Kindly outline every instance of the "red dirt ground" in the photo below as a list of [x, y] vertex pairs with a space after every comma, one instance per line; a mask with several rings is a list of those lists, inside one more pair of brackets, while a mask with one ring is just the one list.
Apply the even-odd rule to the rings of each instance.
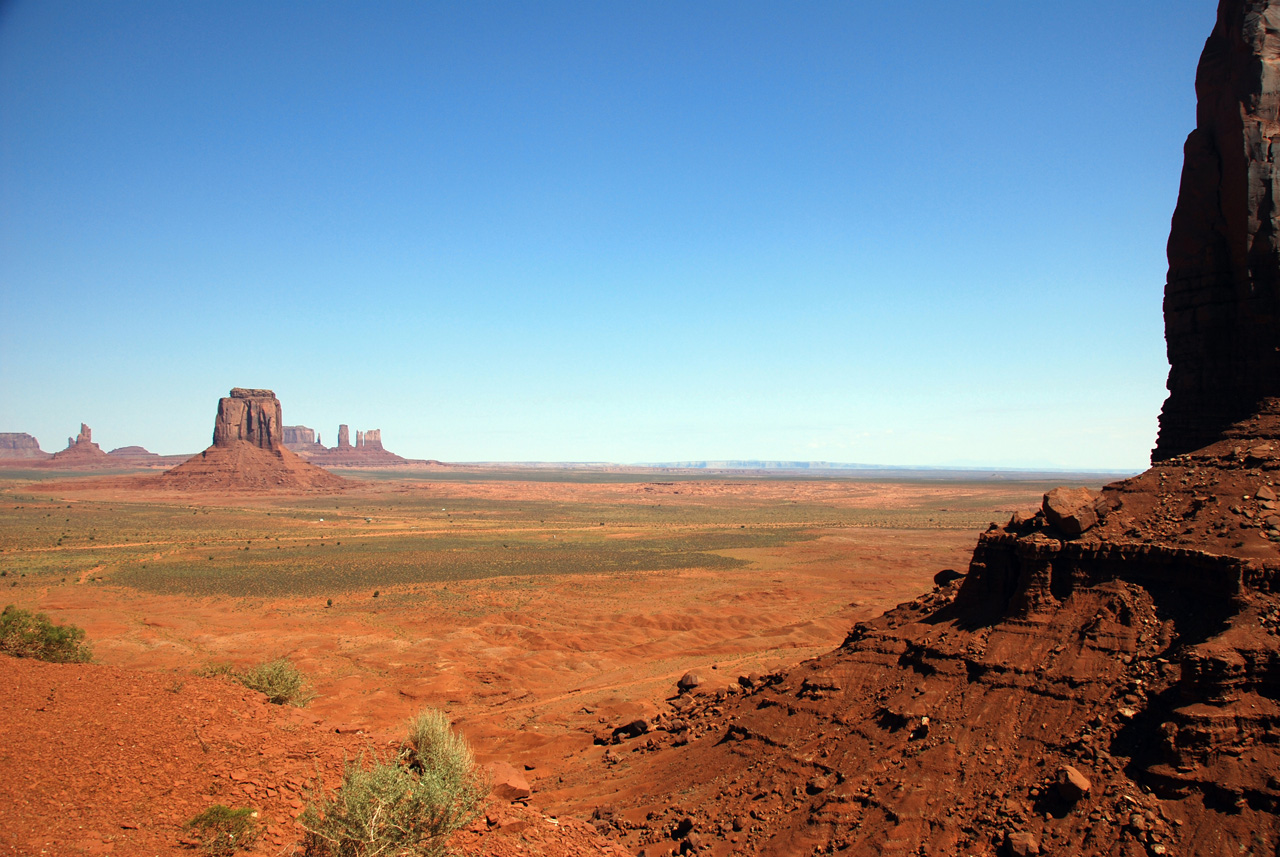
[[[529, 808], [503, 808], [458, 841], [473, 853], [601, 853], [607, 845], [586, 822], [612, 774], [600, 764], [596, 732], [660, 710], [683, 672], [698, 669], [713, 687], [728, 687], [743, 672], [770, 672], [833, 649], [853, 624], [929, 588], [938, 568], [964, 567], [977, 534], [967, 530], [862, 528], [822, 530], [813, 541], [735, 552], [754, 563], [749, 568], [714, 572], [699, 569], [538, 579], [537, 585], [498, 579], [403, 587], [370, 604], [324, 606], [320, 600], [256, 600], [248, 610], [237, 599], [155, 596], [107, 583], [50, 589], [27, 605], [86, 628], [100, 666], [52, 666], [2, 659], [2, 682], [19, 690], [3, 703], [4, 754], [1, 758], [0, 853], [181, 854], [181, 823], [211, 803], [234, 801], [259, 808], [269, 831], [258, 851], [288, 853], [297, 839], [292, 820], [301, 787], [317, 768], [331, 781], [345, 756], [394, 741], [403, 721], [426, 704], [445, 708], [471, 740], [482, 762], [502, 760], [524, 769], [535, 792]], [[663, 487], [664, 502], [697, 504], [735, 495], [876, 507], [913, 503], [925, 495], [940, 503], [968, 489], [939, 486], [764, 482], [746, 485], [711, 481]], [[227, 681], [195, 678], [190, 670], [214, 660], [245, 664], [284, 654], [314, 679], [319, 697], [303, 712], [269, 706]], [[646, 492], [635, 484], [482, 483], [447, 488], [480, 499], [519, 496], [565, 502], [624, 502]], [[120, 482], [107, 477], [79, 496], [121, 497]], [[247, 499], [195, 493], [181, 501], [214, 504]], [[361, 488], [370, 491], [424, 490], [390, 484]]]

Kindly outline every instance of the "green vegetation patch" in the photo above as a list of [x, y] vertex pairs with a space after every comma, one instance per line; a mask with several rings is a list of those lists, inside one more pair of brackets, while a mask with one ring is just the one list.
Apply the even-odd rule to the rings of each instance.
[[62, 663], [75, 663], [88, 662], [91, 658], [91, 650], [84, 641], [85, 633], [83, 629], [72, 625], [54, 625], [45, 614], [22, 610], [11, 604], [0, 613], [0, 653], [16, 657], [26, 657], [49, 662]]
[[513, 537], [500, 534], [389, 536], [339, 544], [334, 541], [282, 545], [280, 549], [248, 550], [203, 547], [161, 562], [127, 566], [112, 573], [111, 582], [157, 593], [243, 597], [311, 596], [389, 588], [394, 585], [445, 582], [497, 577], [661, 571], [682, 568], [731, 569], [746, 566], [747, 561], [720, 555], [717, 551], [774, 545], [811, 537], [800, 532], [772, 530], [735, 530], [727, 531], [680, 531], [664, 537], [608, 538], [602, 534]]

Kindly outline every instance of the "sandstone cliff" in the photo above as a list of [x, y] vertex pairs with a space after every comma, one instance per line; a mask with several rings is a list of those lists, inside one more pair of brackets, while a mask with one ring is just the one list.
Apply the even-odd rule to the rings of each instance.
[[283, 437], [281, 404], [271, 390], [234, 388], [228, 397], [220, 399], [213, 435], [213, 447], [226, 446], [235, 441], [247, 442], [262, 449], [271, 450], [281, 449]]
[[1234, 0], [1221, 3], [1216, 24], [1196, 70], [1197, 126], [1186, 141], [1181, 185], [1168, 243], [1169, 270], [1164, 305], [1170, 373], [1154, 460], [1160, 460], [1213, 443], [1224, 429], [1252, 413], [1262, 398], [1280, 395], [1280, 233], [1277, 229], [1278, 179], [1275, 153], [1280, 153], [1280, 9], [1269, 2]]

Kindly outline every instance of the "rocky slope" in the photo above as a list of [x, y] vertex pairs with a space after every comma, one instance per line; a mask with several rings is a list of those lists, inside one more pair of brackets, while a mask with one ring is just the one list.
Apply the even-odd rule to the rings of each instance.
[[1274, 516], [1280, 483], [1280, 402], [1232, 430], [1233, 438], [1082, 499], [1050, 495], [1040, 513], [1021, 515], [981, 536], [967, 576], [854, 629], [840, 650], [780, 674], [743, 680], [717, 695], [677, 697], [666, 715], [601, 758], [620, 774], [604, 809], [607, 827], [650, 855], [683, 847], [690, 834], [710, 853], [1030, 853], [1065, 850], [1078, 854], [1274, 854], [1280, 845], [1280, 671], [1280, 519]]

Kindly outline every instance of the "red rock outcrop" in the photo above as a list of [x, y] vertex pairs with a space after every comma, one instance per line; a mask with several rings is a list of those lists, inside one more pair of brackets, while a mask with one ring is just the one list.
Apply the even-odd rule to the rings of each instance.
[[1280, 396], [1280, 242], [1277, 226], [1280, 175], [1272, 151], [1280, 151], [1280, 8], [1265, 0], [1221, 2], [1216, 25], [1205, 46], [1196, 74], [1197, 126], [1186, 141], [1184, 167], [1168, 245], [1169, 268], [1164, 305], [1169, 363], [1168, 396], [1161, 415], [1159, 439], [1152, 458], [1157, 461], [1213, 443], [1226, 428], [1251, 414], [1263, 398]]
[[356, 432], [357, 439], [354, 446], [349, 443], [350, 434], [348, 426], [344, 424], [339, 426], [339, 445], [329, 450], [322, 447], [300, 451], [310, 462], [325, 467], [379, 467], [407, 465], [415, 463], [385, 449], [382, 444], [381, 431], [377, 429]]
[[54, 454], [44, 463], [50, 467], [93, 468], [116, 465], [102, 449], [92, 439], [92, 431], [87, 425], [82, 423], [78, 435], [74, 438], [69, 438], [67, 448]]
[[234, 388], [228, 397], [220, 398], [213, 435], [213, 444], [201, 453], [161, 475], [162, 487], [181, 490], [258, 491], [334, 490], [346, 486], [346, 480], [308, 463], [283, 446], [282, 409], [279, 401], [271, 390]]
[[1166, 321], [1172, 370], [1154, 466], [1141, 475], [1094, 492], [1060, 488], [1045, 495], [1041, 510], [992, 526], [979, 539], [966, 575], [853, 630], [838, 650], [762, 680], [748, 678], [712, 694], [678, 696], [654, 722], [656, 734], [633, 738], [601, 759], [618, 770], [608, 815], [613, 833], [648, 853], [773, 854], [979, 854], [1178, 855], [1280, 854], [1280, 394], [1279, 255], [1274, 226], [1272, 134], [1280, 135], [1280, 2], [1223, 1], [1197, 75], [1199, 129], [1191, 137], [1171, 239]]
[[49, 458], [52, 454], [42, 450], [36, 438], [28, 433], [0, 433], [0, 459], [7, 460], [41, 460]]

